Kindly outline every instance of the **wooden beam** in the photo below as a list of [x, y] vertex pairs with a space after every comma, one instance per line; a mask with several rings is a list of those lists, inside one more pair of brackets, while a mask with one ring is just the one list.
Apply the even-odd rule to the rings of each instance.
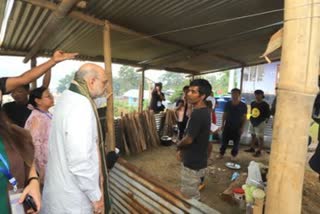
[[28, 53], [27, 52], [21, 51], [10, 50], [0, 49], [0, 55], [3, 56], [24, 56]]
[[242, 67], [240, 73], [240, 87], [241, 93], [243, 90], [243, 83], [244, 69], [246, 67]]
[[318, 78], [320, 51], [320, 4], [313, 0], [285, 0], [284, 21], [284, 30], [282, 48], [282, 58], [280, 66], [280, 75], [277, 93], [277, 102], [271, 148], [268, 177], [268, 182], [266, 202], [266, 214], [272, 214], [276, 213], [287, 214], [300, 214], [302, 202], [304, 174], [306, 166], [307, 148], [310, 120], [314, 100], [318, 90]]
[[44, 43], [54, 35], [54, 32], [58, 29], [60, 24], [64, 19], [65, 16], [70, 12], [73, 7], [79, 0], [63, 0], [53, 13], [51, 14], [49, 18], [50, 20], [37, 41], [30, 51], [28, 53], [23, 61], [24, 61], [24, 63], [28, 62], [31, 58], [35, 56], [42, 47]]
[[[77, 11], [71, 11], [69, 14], [70, 17], [95, 25], [104, 26], [104, 21], [82, 13]], [[43, 0], [19, 0], [33, 5], [40, 7], [48, 9], [53, 11], [57, 10], [58, 6], [58, 5], [52, 2], [47, 1]]]
[[108, 99], [107, 100], [106, 125], [107, 127], [106, 139], [107, 145], [107, 150], [110, 151], [115, 151], [115, 138], [114, 117], [114, 112], [113, 91], [113, 84], [111, 60], [111, 45], [110, 30], [110, 26], [108, 22], [106, 20], [103, 30], [103, 39], [104, 59], [106, 76], [108, 80], [107, 89], [106, 87]]
[[[30, 65], [31, 69], [37, 66], [37, 62], [36, 57], [32, 57], [30, 63]], [[32, 90], [36, 88], [37, 88], [37, 79], [35, 79], [35, 80], [31, 82], [31, 86], [30, 89]]]
[[144, 95], [144, 90], [145, 74], [145, 70], [142, 70], [141, 75], [141, 80], [139, 95], [139, 102], [138, 111], [141, 113], [143, 111]]

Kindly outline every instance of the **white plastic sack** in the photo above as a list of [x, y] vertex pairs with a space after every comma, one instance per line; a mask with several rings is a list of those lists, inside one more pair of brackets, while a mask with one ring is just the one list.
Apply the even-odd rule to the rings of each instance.
[[248, 167], [248, 176], [246, 182], [247, 185], [253, 185], [259, 187], [263, 186], [263, 183], [260, 170], [259, 165], [257, 162], [253, 161], [251, 161]]

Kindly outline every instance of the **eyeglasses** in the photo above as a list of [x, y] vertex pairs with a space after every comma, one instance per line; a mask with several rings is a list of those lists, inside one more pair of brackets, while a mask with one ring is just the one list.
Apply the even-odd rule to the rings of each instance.
[[53, 99], [53, 96], [50, 92], [50, 94], [43, 96], [42, 97], [42, 98], [46, 98]]

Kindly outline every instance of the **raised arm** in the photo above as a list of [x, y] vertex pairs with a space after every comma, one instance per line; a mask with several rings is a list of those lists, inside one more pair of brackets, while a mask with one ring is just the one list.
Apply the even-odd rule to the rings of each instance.
[[50, 83], [51, 79], [51, 69], [49, 69], [45, 74], [43, 80], [42, 87], [49, 88]]
[[53, 55], [51, 59], [44, 63], [28, 71], [27, 71], [21, 75], [16, 77], [9, 77], [6, 82], [6, 92], [9, 92], [18, 87], [29, 83], [33, 81], [38, 78], [55, 65], [60, 62], [68, 59], [72, 59], [78, 54], [76, 53], [65, 53], [62, 51], [57, 50]]

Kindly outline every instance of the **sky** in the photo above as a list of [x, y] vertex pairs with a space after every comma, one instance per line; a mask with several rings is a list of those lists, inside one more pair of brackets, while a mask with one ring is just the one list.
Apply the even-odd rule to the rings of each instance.
[[[0, 77], [4, 77], [17, 76], [30, 69], [30, 62], [26, 63], [23, 63], [23, 57], [0, 56]], [[88, 61], [69, 60], [61, 62], [52, 68], [52, 77], [51, 82], [49, 87], [52, 92], [55, 92], [58, 85], [60, 79], [64, 78], [64, 76], [73, 72], [77, 70], [80, 66]], [[165, 71], [155, 70], [147, 70], [144, 75], [155, 82], [157, 82], [160, 76], [165, 73]], [[113, 76], [118, 76], [120, 68], [123, 65], [117, 64], [112, 64], [112, 68]], [[50, 59], [46, 58], [39, 57], [37, 60], [37, 64], [39, 65]], [[104, 67], [104, 63], [100, 63], [92, 62], [103, 67]], [[41, 84], [42, 78], [38, 79], [38, 86], [42, 85]]]

